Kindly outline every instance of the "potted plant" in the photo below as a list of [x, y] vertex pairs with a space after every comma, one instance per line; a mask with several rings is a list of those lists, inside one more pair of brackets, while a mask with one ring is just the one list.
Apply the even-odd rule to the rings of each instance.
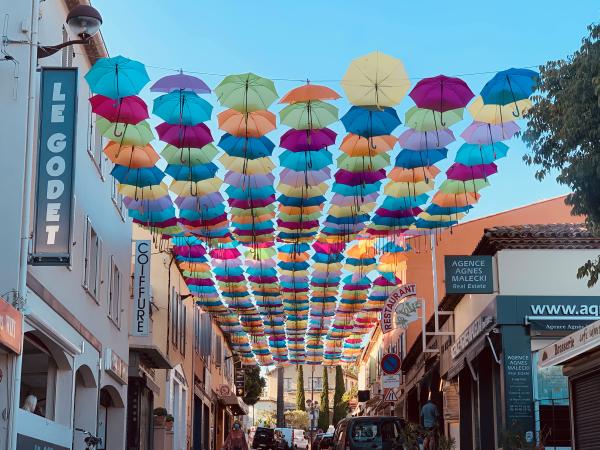
[[167, 415], [167, 410], [162, 407], [158, 407], [153, 410], [154, 426], [157, 427], [164, 427], [165, 425], [165, 419]]
[[171, 431], [173, 427], [174, 417], [170, 414], [168, 414], [165, 419], [165, 425], [166, 431]]

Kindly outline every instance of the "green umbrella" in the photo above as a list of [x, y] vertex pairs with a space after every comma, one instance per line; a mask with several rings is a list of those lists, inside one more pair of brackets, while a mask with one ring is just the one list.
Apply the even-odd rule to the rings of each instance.
[[292, 103], [281, 110], [280, 115], [281, 123], [298, 130], [311, 130], [324, 128], [338, 120], [338, 108], [333, 105], [317, 100], [312, 101]]
[[466, 181], [446, 179], [440, 186], [439, 190], [447, 194], [456, 194], [454, 195], [477, 192], [486, 187], [490, 186], [490, 183], [485, 179], [475, 179]]
[[443, 114], [443, 121], [441, 112], [428, 109], [424, 109], [413, 106], [405, 113], [405, 125], [408, 127], [421, 132], [427, 132], [436, 131], [450, 127], [463, 119], [464, 108], [460, 108], [446, 111]]
[[96, 124], [97, 128], [103, 136], [110, 140], [115, 141], [123, 145], [145, 146], [153, 140], [154, 140], [154, 135], [147, 121], [142, 121], [135, 125], [116, 122], [111, 122], [104, 118], [98, 117]]
[[244, 73], [246, 74], [231, 75], [224, 78], [214, 90], [221, 105], [225, 106], [244, 113], [260, 110], [266, 110], [278, 97], [273, 81], [259, 76], [252, 73]]
[[165, 146], [160, 155], [166, 160], [168, 164], [195, 166], [212, 162], [219, 152], [217, 148], [211, 143], [210, 143], [201, 148], [180, 148], [170, 145]]
[[342, 154], [337, 160], [339, 170], [342, 169], [352, 172], [370, 172], [379, 170], [387, 167], [390, 162], [390, 156], [386, 153], [372, 156], [367, 156], [351, 157], [346, 154]]

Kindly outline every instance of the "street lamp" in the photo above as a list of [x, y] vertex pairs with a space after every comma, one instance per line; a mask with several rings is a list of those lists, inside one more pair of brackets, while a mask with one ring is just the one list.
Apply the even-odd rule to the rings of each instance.
[[316, 428], [318, 417], [318, 409], [319, 405], [317, 401], [306, 400], [306, 405], [309, 412], [310, 424], [309, 428], [310, 434], [310, 445], [312, 450], [312, 446], [314, 439], [314, 432]]
[[99, 12], [91, 6], [87, 5], [78, 5], [71, 9], [66, 19], [66, 22], [73, 34], [79, 37], [79, 39], [67, 41], [57, 45], [49, 46], [38, 46], [37, 53], [38, 60], [54, 54], [63, 48], [77, 44], [87, 44], [92, 37], [98, 32], [102, 22], [102, 18]]

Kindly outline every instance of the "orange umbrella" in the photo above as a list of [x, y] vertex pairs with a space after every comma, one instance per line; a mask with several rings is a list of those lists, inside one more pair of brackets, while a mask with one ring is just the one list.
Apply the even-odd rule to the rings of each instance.
[[292, 215], [306, 215], [322, 211], [323, 207], [322, 205], [318, 205], [314, 206], [297, 207], [289, 206], [280, 206], [279, 208], [280, 212], [285, 214]]
[[155, 164], [160, 158], [158, 154], [150, 144], [144, 146], [124, 145], [114, 141], [110, 141], [103, 150], [106, 155], [113, 163], [131, 168], [145, 168], [154, 166]]
[[388, 135], [374, 136], [368, 139], [364, 137], [355, 134], [349, 133], [344, 138], [340, 146], [340, 149], [351, 157], [366, 156], [370, 156], [386, 152], [392, 149], [397, 141], [396, 136]]
[[276, 128], [276, 115], [266, 110], [260, 110], [247, 113], [240, 112], [233, 109], [228, 109], [218, 114], [218, 120], [219, 128], [235, 136], [242, 137], [259, 137], [263, 136]]
[[192, 272], [196, 272], [211, 271], [210, 267], [207, 263], [189, 262], [188, 262], [183, 261], [178, 264], [178, 267], [182, 270], [186, 270]]
[[407, 169], [399, 167], [392, 169], [388, 175], [390, 179], [396, 182], [415, 183], [434, 179], [439, 174], [440, 170], [435, 166], [429, 166], [425, 167], [421, 167], [413, 169]]
[[271, 219], [275, 217], [275, 213], [271, 211], [271, 213], [266, 214], [255, 217], [249, 215], [245, 216], [234, 216], [236, 220], [231, 220], [238, 223], [245, 224], [264, 222]]
[[340, 98], [340, 95], [332, 89], [325, 86], [319, 85], [307, 84], [294, 89], [293, 89], [283, 96], [279, 102], [280, 103], [287, 103], [306, 102], [316, 100], [335, 100]]
[[285, 262], [303, 262], [308, 260], [310, 255], [306, 252], [295, 253], [279, 252], [278, 255], [279, 260]]
[[476, 193], [468, 192], [459, 195], [455, 194], [449, 194], [439, 191], [433, 196], [432, 202], [436, 205], [443, 207], [461, 207], [477, 203], [481, 195]]

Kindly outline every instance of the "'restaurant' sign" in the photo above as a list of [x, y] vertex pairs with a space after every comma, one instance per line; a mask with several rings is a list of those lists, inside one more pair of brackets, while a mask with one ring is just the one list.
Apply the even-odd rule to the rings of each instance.
[[445, 256], [445, 283], [446, 293], [451, 294], [493, 293], [493, 281], [492, 256]]
[[77, 107], [77, 68], [42, 68], [41, 77], [41, 89], [36, 198], [32, 264], [43, 265], [70, 265], [71, 228], [72, 220], [72, 203]]
[[381, 318], [381, 329], [383, 334], [390, 332], [394, 327], [393, 318], [397, 303], [403, 299], [416, 295], [416, 284], [405, 284], [400, 286], [390, 294], [384, 305]]
[[148, 336], [150, 329], [150, 268], [151, 244], [149, 240], [139, 240], [135, 242], [135, 256], [134, 279], [133, 292], [134, 290], [134, 302], [132, 311], [131, 336]]
[[21, 313], [8, 303], [4, 299], [0, 298], [0, 343], [19, 355], [20, 354], [22, 345], [22, 320]]

